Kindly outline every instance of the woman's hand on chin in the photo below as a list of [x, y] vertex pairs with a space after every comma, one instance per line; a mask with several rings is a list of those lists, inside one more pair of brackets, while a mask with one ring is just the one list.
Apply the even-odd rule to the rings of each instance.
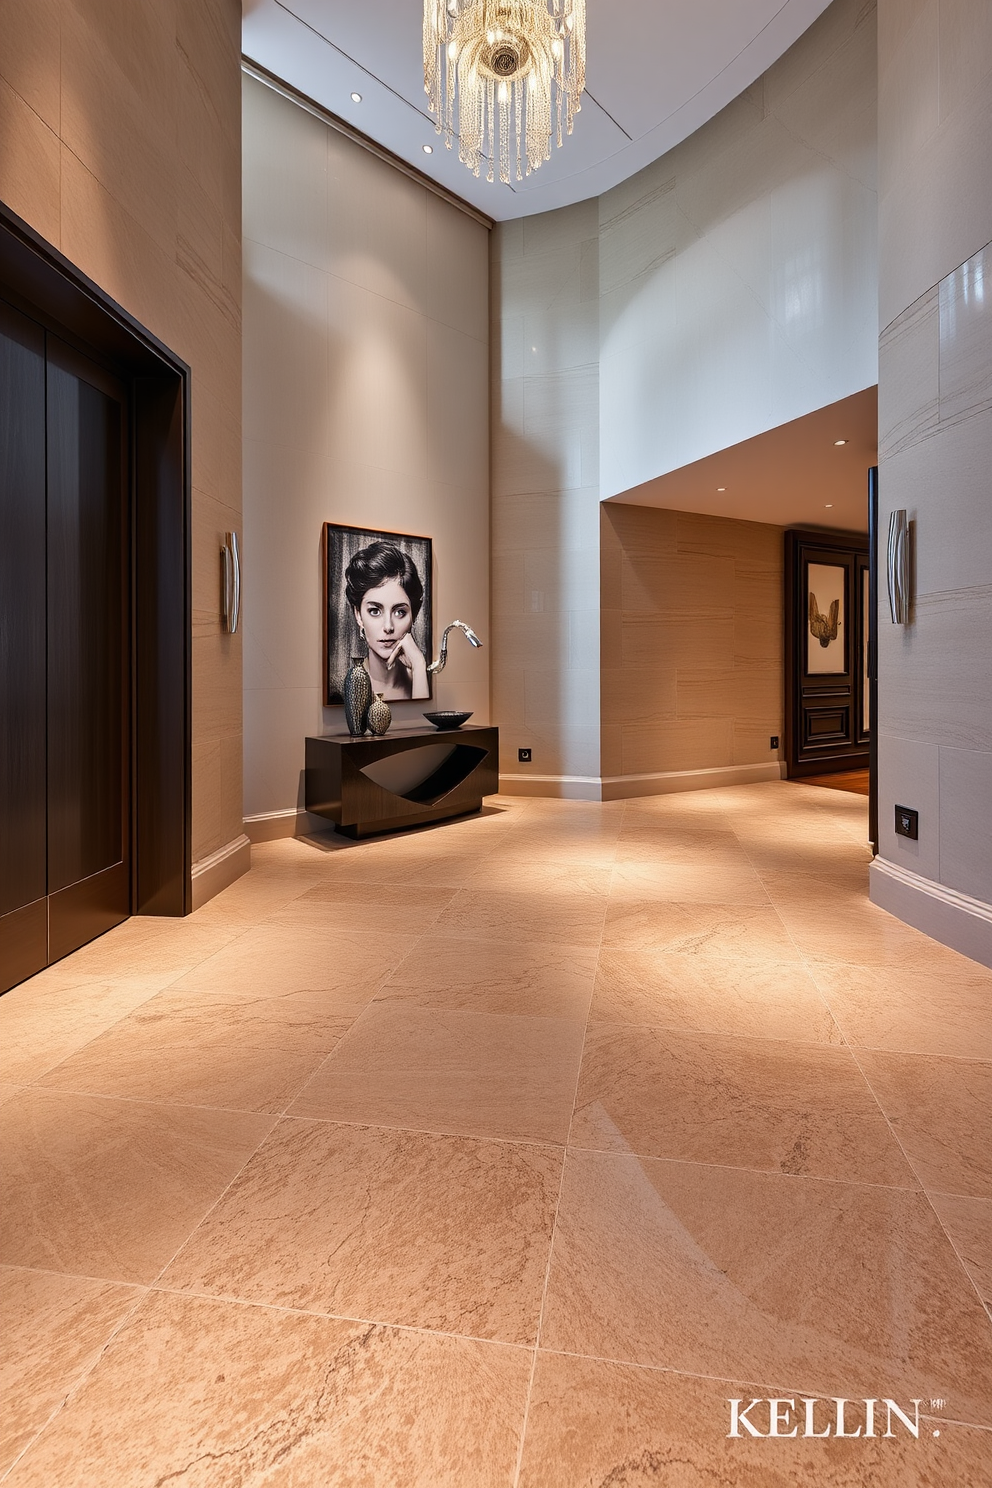
[[399, 641], [386, 658], [386, 666], [388, 671], [395, 671], [398, 680], [409, 680], [411, 687], [410, 696], [414, 698], [429, 696], [426, 660], [409, 632]]

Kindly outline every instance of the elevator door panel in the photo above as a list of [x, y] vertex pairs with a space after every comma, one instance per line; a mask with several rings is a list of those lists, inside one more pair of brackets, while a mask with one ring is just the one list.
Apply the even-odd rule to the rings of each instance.
[[50, 897], [50, 960], [58, 958], [126, 917], [129, 912], [129, 873], [126, 859], [128, 738], [124, 708], [125, 686], [126, 575], [124, 566], [123, 495], [127, 475], [123, 464], [125, 408], [124, 389], [99, 368], [50, 336], [48, 341], [47, 404], [48, 519], [48, 890]]
[[45, 410], [44, 331], [33, 322], [0, 301], [0, 824], [0, 940], [4, 948], [4, 960], [23, 975], [45, 964], [47, 952], [46, 859], [46, 619]]
[[48, 784], [48, 887], [51, 894], [123, 860], [122, 573], [121, 493], [121, 405], [116, 399], [56, 361], [57, 348], [51, 348], [48, 371], [48, 693], [49, 725]]

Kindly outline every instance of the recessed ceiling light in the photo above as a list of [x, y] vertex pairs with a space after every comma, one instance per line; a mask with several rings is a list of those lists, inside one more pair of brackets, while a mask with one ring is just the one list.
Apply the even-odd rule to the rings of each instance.
[[832, 509], [833, 505], [832, 503], [829, 503], [825, 504], [825, 509]]
[[716, 488], [718, 493], [722, 493], [726, 491], [727, 488], [723, 487], [718, 487], [720, 488]]
[[359, 104], [362, 100], [362, 95], [357, 92], [352, 92], [351, 97], [352, 101]]
[[846, 439], [839, 439], [834, 441], [835, 448], [846, 445], [849, 441]]
[[429, 144], [424, 144], [422, 147], [424, 153], [428, 155], [433, 154], [433, 146]]

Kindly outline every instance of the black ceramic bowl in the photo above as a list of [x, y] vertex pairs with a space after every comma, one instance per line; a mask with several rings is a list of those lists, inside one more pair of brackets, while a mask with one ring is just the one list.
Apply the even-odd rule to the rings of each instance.
[[445, 710], [446, 711], [425, 712], [423, 716], [440, 731], [451, 730], [459, 728], [472, 716], [472, 712]]

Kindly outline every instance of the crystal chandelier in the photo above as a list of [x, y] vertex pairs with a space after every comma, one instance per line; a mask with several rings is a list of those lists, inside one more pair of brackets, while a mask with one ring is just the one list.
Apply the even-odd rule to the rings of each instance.
[[424, 20], [425, 91], [448, 149], [458, 135], [460, 159], [479, 177], [482, 157], [488, 155], [487, 180], [494, 181], [497, 158], [501, 182], [510, 183], [512, 166], [518, 181], [550, 157], [553, 136], [560, 148], [564, 134], [572, 131], [574, 116], [580, 110], [585, 71], [585, 0], [425, 0]]

